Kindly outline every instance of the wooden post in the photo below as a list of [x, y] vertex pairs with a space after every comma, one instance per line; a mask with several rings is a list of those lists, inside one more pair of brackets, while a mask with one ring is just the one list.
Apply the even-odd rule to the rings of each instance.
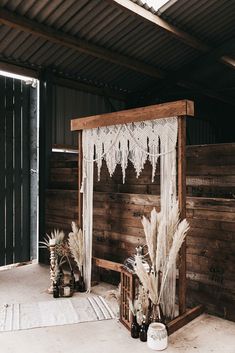
[[[178, 198], [179, 202], [180, 218], [183, 219], [186, 217], [186, 116], [179, 116], [178, 119]], [[179, 267], [179, 314], [181, 315], [185, 313], [186, 309], [186, 239], [181, 247], [179, 255], [180, 256]]]
[[82, 130], [79, 130], [78, 133], [78, 225], [82, 230], [83, 228], [83, 196], [81, 192], [80, 192], [82, 184], [82, 177], [83, 161], [82, 142]]

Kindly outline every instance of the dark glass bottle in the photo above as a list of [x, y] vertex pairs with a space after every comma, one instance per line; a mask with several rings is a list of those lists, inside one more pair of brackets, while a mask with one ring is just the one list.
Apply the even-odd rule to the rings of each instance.
[[139, 334], [140, 328], [138, 323], [137, 322], [136, 316], [133, 316], [133, 320], [131, 326], [131, 337], [134, 338], [139, 338]]
[[75, 278], [73, 270], [71, 270], [71, 274], [70, 285], [72, 290], [75, 290]]
[[64, 274], [62, 269], [60, 266], [59, 276], [59, 280], [58, 281], [60, 286], [64, 285], [63, 284]]
[[79, 281], [78, 279], [75, 283], [75, 291], [79, 292]]
[[53, 296], [54, 298], [58, 298], [60, 294], [59, 291], [59, 287], [57, 282], [54, 282], [53, 285]]
[[146, 324], [145, 317], [143, 317], [143, 319], [142, 323], [140, 327], [139, 335], [140, 341], [145, 342], [147, 341], [147, 335], [148, 325]]
[[85, 284], [84, 280], [82, 275], [80, 275], [78, 287], [78, 291], [81, 292], [85, 292], [86, 291]]

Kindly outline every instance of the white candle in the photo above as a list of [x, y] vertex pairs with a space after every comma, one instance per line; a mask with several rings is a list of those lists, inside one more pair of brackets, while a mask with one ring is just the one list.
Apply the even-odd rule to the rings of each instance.
[[69, 296], [70, 294], [70, 288], [71, 287], [67, 286], [65, 287], [64, 288], [64, 296]]
[[56, 242], [56, 240], [57, 239], [53, 238], [49, 240], [49, 245], [51, 246], [55, 246]]

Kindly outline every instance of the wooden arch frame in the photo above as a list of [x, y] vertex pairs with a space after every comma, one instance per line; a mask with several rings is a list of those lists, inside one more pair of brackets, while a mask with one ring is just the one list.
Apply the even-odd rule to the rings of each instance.
[[[142, 121], [165, 118], [176, 116], [178, 117], [178, 134], [177, 157], [177, 166], [178, 174], [177, 183], [179, 207], [181, 220], [186, 217], [186, 117], [194, 117], [194, 102], [187, 100], [180, 100], [178, 101], [149, 106], [141, 108], [132, 109], [92, 116], [81, 118], [76, 118], [71, 121], [71, 131], [78, 131], [78, 223], [81, 228], [83, 223], [82, 216], [82, 196], [80, 192], [82, 177], [82, 164], [83, 160], [82, 149], [82, 130], [106, 126], [123, 124]], [[202, 313], [203, 309], [201, 305], [186, 311], [186, 240], [180, 250], [179, 275], [179, 316], [172, 320], [168, 326], [169, 333], [172, 333]], [[113, 264], [109, 261], [105, 261], [106, 265], [99, 267], [105, 267], [119, 271], [118, 264]], [[103, 260], [97, 259], [98, 264]]]

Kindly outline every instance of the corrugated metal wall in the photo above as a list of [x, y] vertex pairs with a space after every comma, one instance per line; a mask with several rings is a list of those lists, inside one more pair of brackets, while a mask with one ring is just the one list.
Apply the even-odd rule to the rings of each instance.
[[88, 93], [65, 87], [54, 85], [53, 87], [52, 110], [52, 145], [64, 145], [72, 147], [77, 147], [77, 136], [76, 132], [70, 132], [70, 120], [74, 118], [98, 114], [125, 109], [125, 105], [124, 102], [118, 101], [112, 98], [108, 98]]
[[212, 124], [211, 122], [198, 118], [193, 119], [189, 118], [187, 118], [187, 145], [211, 144], [217, 143], [216, 133], [215, 128]]

